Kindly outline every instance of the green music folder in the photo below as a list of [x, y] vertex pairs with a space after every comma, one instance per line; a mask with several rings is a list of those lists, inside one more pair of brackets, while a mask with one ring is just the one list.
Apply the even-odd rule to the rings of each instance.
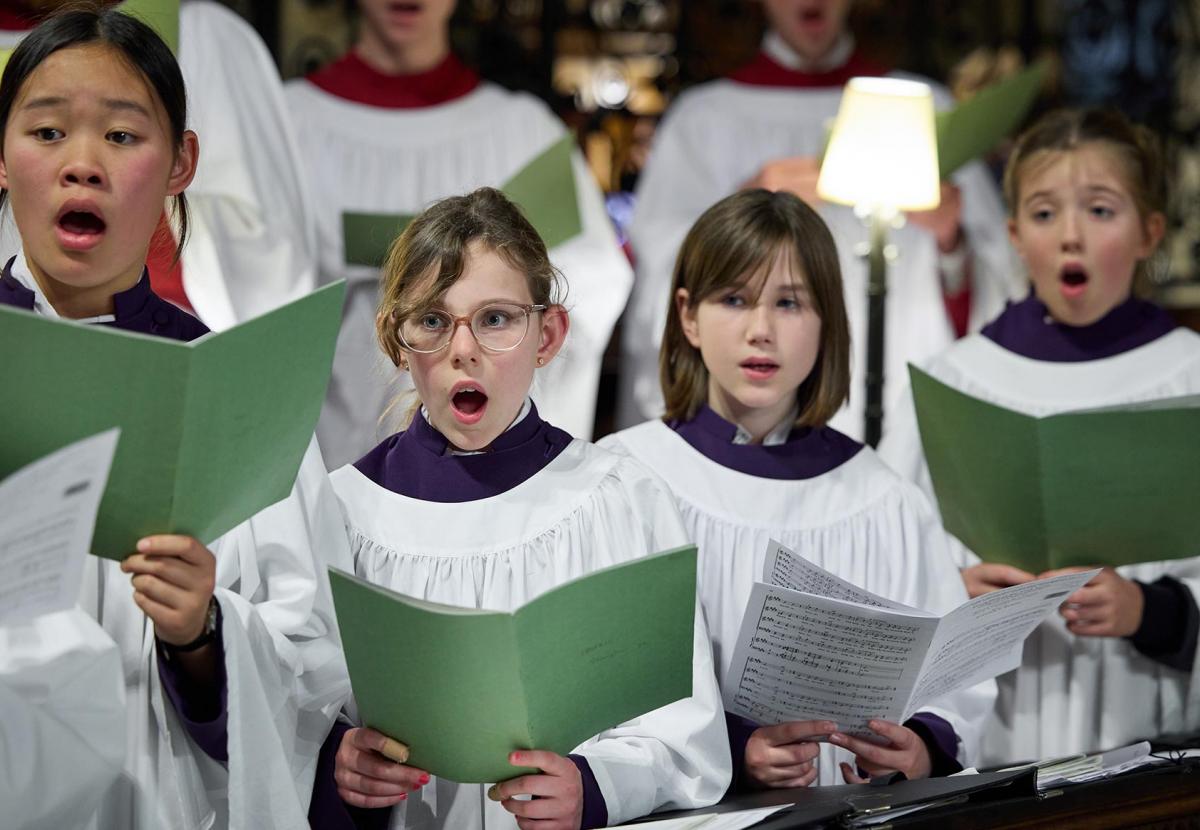
[[4, 427], [0, 439], [0, 477], [65, 444], [113, 427], [121, 428], [121, 438], [100, 509], [91, 552], [117, 560], [131, 554], [139, 537], [161, 533], [182, 533], [206, 543], [289, 494], [313, 431], [329, 377], [345, 287], [339, 282], [257, 318], [189, 343], [43, 317], [25, 311], [0, 306], [0, 388], [5, 390]]
[[[582, 222], [579, 211], [571, 156], [575, 139], [568, 133], [545, 149], [500, 187], [501, 191], [520, 207], [550, 250], [582, 233]], [[392, 243], [414, 218], [416, 214], [394, 214], [343, 212], [342, 219], [345, 261], [349, 265], [379, 267], [384, 261]]]
[[604, 730], [692, 694], [696, 551], [691, 545], [603, 569], [558, 586], [511, 613], [455, 607], [410, 598], [332, 568], [330, 578], [343, 645], [361, 722], [410, 746], [409, 764], [457, 782], [496, 782], [528, 772], [508, 763], [507, 756], [514, 749], [541, 749], [563, 754]]
[[1045, 67], [1039, 62], [1010, 77], [986, 87], [969, 99], [949, 110], [939, 112], [935, 115], [940, 175], [944, 181], [962, 166], [987, 152], [1019, 126], [1032, 106], [1042, 85]]
[[909, 369], [923, 447], [946, 529], [984, 560], [1011, 564], [1034, 573], [1067, 566], [1116, 565], [1183, 558], [1200, 554], [1200, 511], [1195, 508], [1200, 484], [1200, 395], [1037, 417], [1015, 412], [960, 392], [910, 365]]

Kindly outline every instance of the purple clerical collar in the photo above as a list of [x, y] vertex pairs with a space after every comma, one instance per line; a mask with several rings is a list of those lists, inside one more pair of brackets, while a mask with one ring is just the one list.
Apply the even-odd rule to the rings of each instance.
[[1132, 297], [1114, 308], [1098, 321], [1086, 326], [1072, 326], [1055, 321], [1046, 307], [1032, 291], [1026, 299], [1009, 305], [998, 317], [982, 329], [981, 333], [1001, 347], [1027, 358], [1051, 362], [1079, 362], [1111, 357], [1145, 345], [1167, 334], [1177, 325], [1165, 311], [1151, 303]]
[[484, 453], [466, 455], [448, 454], [448, 440], [418, 413], [408, 429], [385, 440], [353, 465], [363, 474], [382, 487], [405, 496], [426, 501], [453, 503], [478, 500], [501, 494], [524, 482], [547, 466], [572, 440], [570, 435], [542, 420], [533, 405], [526, 417], [498, 437]]
[[[140, 280], [131, 288], [113, 295], [115, 320], [98, 324], [124, 330], [187, 342], [208, 333], [209, 329], [197, 319], [159, 297], [152, 291], [148, 275], [144, 270]], [[9, 260], [0, 276], [0, 304], [33, 311], [35, 303], [34, 292], [20, 283], [12, 273], [15, 256]]]
[[785, 480], [797, 480], [814, 478], [836, 469], [859, 452], [864, 446], [827, 425], [819, 428], [805, 427], [794, 428], [784, 443], [772, 446], [733, 444], [738, 426], [723, 419], [705, 404], [689, 422], [672, 421], [667, 424], [695, 449], [714, 462], [731, 469], [758, 477]]

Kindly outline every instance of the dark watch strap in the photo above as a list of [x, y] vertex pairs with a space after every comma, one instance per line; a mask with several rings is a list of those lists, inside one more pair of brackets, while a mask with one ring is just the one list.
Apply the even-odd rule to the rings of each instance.
[[174, 645], [158, 639], [161, 647], [171, 654], [187, 653], [195, 651], [215, 641], [220, 627], [220, 616], [219, 605], [214, 597], [211, 597], [204, 628], [199, 636], [193, 640], [183, 645]]

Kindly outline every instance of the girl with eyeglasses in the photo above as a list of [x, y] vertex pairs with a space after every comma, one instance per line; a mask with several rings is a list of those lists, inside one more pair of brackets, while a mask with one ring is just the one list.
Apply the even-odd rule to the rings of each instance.
[[[558, 276], [539, 237], [518, 209], [498, 191], [487, 188], [438, 202], [410, 224], [388, 255], [376, 329], [381, 347], [399, 369], [410, 374], [420, 404], [409, 426], [331, 477], [346, 517], [357, 574], [419, 599], [476, 608], [512, 610], [565, 581], [611, 565], [685, 543], [686, 537], [670, 496], [657, 478], [636, 462], [577, 439], [543, 420], [529, 397], [529, 387], [562, 348], [570, 326], [568, 314], [556, 295]], [[697, 807], [715, 802], [729, 785], [729, 763], [720, 704], [703, 619], [697, 612], [692, 696], [598, 735], [565, 757], [546, 751], [514, 751], [509, 761], [542, 771], [498, 784], [495, 802], [484, 796], [488, 787], [433, 779], [424, 771], [389, 761], [380, 753], [386, 738], [375, 730], [338, 725], [324, 747], [310, 820], [317, 827], [351, 826], [347, 808], [367, 808], [375, 825], [464, 829], [486, 827], [590, 828], [617, 824], [657, 809]]]
[[[332, 469], [357, 459], [388, 433], [380, 421], [391, 397], [408, 386], [408, 375], [393, 375], [390, 387], [378, 381], [389, 369], [371, 333], [382, 279], [376, 263], [362, 264], [347, 244], [344, 222], [347, 214], [416, 214], [436, 200], [484, 186], [498, 187], [565, 135], [562, 122], [538, 97], [506, 89], [478, 76], [451, 49], [451, 22], [457, 0], [398, 3], [387, 0], [355, 0], [357, 29], [353, 47], [339, 59], [304, 78], [287, 82], [285, 89], [316, 210], [320, 281], [348, 280], [343, 326], [317, 435]], [[603, 196], [579, 151], [572, 153], [571, 166], [582, 232], [550, 249], [551, 260], [570, 279], [576, 318], [570, 345], [531, 393], [544, 414], [572, 436], [588, 439], [592, 436], [602, 357], [632, 286], [632, 270], [605, 211]]]

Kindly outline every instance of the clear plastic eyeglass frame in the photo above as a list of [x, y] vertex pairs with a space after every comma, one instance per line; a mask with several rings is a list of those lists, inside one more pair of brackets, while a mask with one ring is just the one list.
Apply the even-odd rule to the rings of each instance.
[[[442, 310], [432, 309], [418, 316], [438, 315], [447, 325], [441, 336], [441, 342], [433, 348], [420, 348], [413, 344], [410, 338], [405, 336], [404, 329], [409, 320], [401, 322], [397, 327], [397, 333], [401, 342], [408, 351], [420, 354], [432, 354], [442, 350], [450, 344], [459, 325], [466, 325], [480, 347], [492, 352], [502, 353], [518, 348], [528, 334], [530, 315], [536, 312], [544, 311], [549, 307], [544, 304], [525, 304], [505, 302], [491, 302], [480, 307], [467, 316], [454, 316]], [[481, 313], [498, 309], [520, 310], [524, 324], [519, 337], [511, 346], [495, 346], [485, 341], [487, 332], [482, 337], [477, 326], [481, 325]]]

